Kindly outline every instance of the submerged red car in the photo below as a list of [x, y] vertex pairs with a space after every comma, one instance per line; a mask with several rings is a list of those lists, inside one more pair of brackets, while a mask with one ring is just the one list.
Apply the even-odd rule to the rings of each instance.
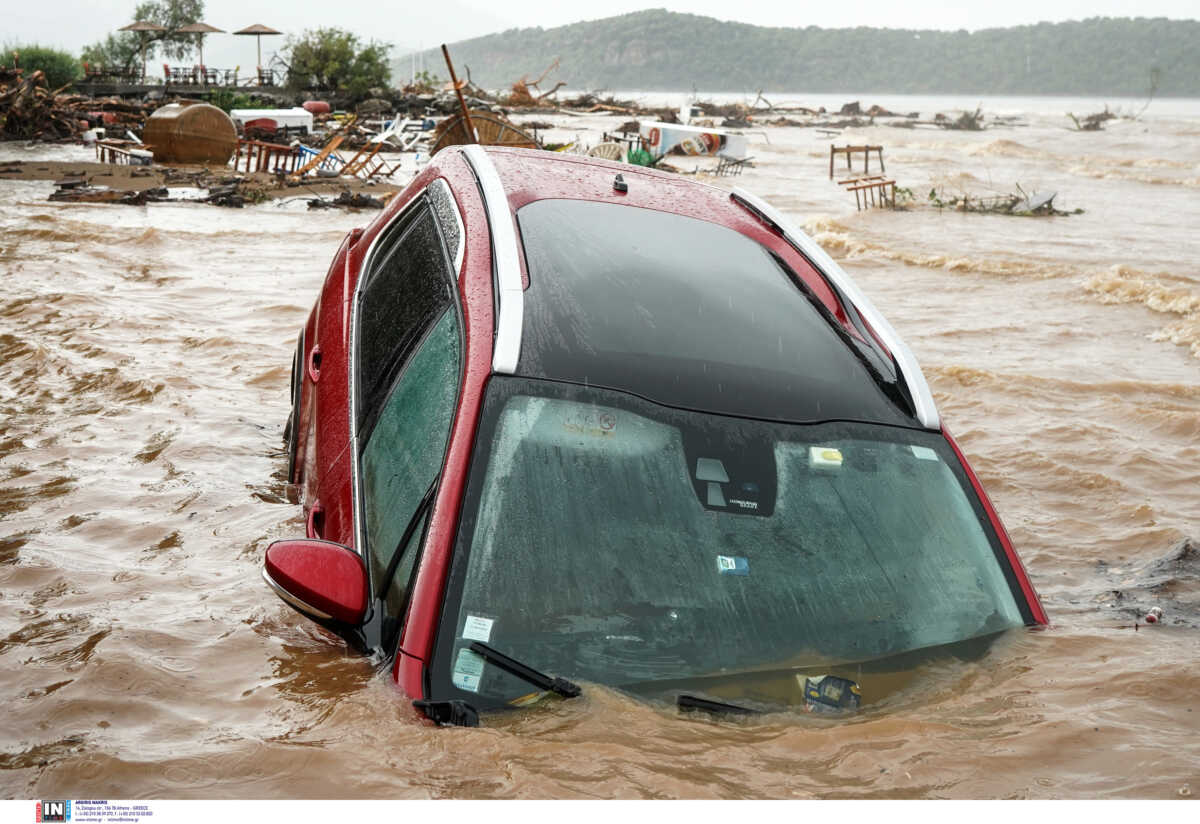
[[298, 486], [308, 523], [305, 539], [274, 542], [266, 551], [263, 578], [285, 601], [361, 651], [389, 660], [396, 683], [431, 719], [473, 725], [480, 712], [528, 703], [546, 694], [575, 695], [589, 683], [716, 712], [846, 708], [879, 699], [930, 656], [979, 654], [1005, 630], [1046, 623], [1046, 615], [995, 511], [940, 418], [925, 380], [909, 349], [838, 265], [773, 207], [744, 190], [726, 191], [656, 171], [546, 152], [473, 146], [443, 150], [368, 228], [353, 230], [340, 246], [297, 345], [287, 437], [290, 481]]

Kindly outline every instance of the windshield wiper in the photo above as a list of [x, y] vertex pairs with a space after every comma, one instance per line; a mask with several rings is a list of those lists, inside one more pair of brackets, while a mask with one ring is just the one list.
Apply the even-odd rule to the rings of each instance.
[[676, 703], [679, 710], [690, 711], [698, 710], [714, 714], [741, 715], [760, 715], [761, 711], [737, 705], [700, 698], [689, 694], [679, 694]]
[[471, 704], [457, 699], [441, 701], [426, 699], [412, 701], [412, 705], [440, 726], [454, 726], [479, 727], [479, 717], [478, 712]]
[[475, 640], [470, 644], [469, 649], [503, 670], [544, 690], [552, 692], [566, 698], [578, 697], [581, 693], [581, 688], [571, 681], [558, 677], [552, 677], [531, 668], [502, 653], [486, 644]]

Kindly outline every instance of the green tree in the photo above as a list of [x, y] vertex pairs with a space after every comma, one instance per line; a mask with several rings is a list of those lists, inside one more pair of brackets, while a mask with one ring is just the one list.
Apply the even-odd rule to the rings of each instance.
[[9, 45], [4, 48], [6, 56], [11, 56], [17, 65], [24, 70], [25, 75], [31, 74], [39, 69], [45, 74], [47, 87], [53, 90], [70, 84], [82, 76], [82, 67], [80, 61], [68, 52], [34, 44], [26, 45]]
[[198, 47], [201, 35], [180, 33], [176, 30], [185, 25], [200, 21], [204, 13], [204, 0], [150, 0], [137, 5], [133, 17], [134, 21], [150, 22], [165, 27], [163, 32], [117, 32], [85, 48], [82, 53], [82, 59], [91, 64], [128, 68], [132, 67], [140, 57], [143, 41], [146, 47], [146, 55], [152, 55], [157, 48], [164, 57], [175, 60], [185, 58]]
[[296, 90], [312, 88], [344, 92], [356, 101], [365, 97], [371, 87], [388, 86], [391, 75], [386, 57], [391, 45], [374, 41], [365, 44], [353, 33], [337, 28], [319, 28], [314, 30], [307, 30], [297, 39], [289, 38], [285, 47], [288, 66], [288, 86]]

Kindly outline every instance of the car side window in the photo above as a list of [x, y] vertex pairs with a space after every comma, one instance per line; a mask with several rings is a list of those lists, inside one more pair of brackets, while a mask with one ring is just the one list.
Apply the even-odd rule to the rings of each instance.
[[400, 550], [401, 555], [393, 560], [395, 571], [389, 580], [384, 598], [386, 613], [398, 620], [407, 603], [413, 576], [428, 519], [428, 507], [426, 507], [405, 546]]
[[[389, 579], [406, 566], [410, 573], [414, 559], [396, 554], [415, 555], [421, 529], [408, 529], [416, 517], [424, 514], [423, 502], [436, 481], [445, 454], [458, 393], [462, 361], [460, 325], [457, 312], [453, 307], [446, 309], [410, 359], [383, 405], [361, 455], [363, 511], [367, 552], [374, 598], [383, 597]], [[407, 581], [397, 583], [402, 592], [407, 588]]]
[[356, 362], [357, 424], [360, 440], [369, 433], [398, 374], [431, 325], [453, 301], [454, 280], [451, 275], [451, 263], [432, 211], [423, 200], [414, 206], [380, 242], [378, 261], [371, 269], [359, 295]]

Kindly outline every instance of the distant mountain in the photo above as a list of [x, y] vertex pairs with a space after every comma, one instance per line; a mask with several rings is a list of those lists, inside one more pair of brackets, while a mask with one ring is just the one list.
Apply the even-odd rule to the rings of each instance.
[[[1001, 94], [1146, 95], [1155, 76], [1159, 95], [1200, 96], [1200, 20], [1103, 18], [966, 32], [866, 28], [839, 29], [762, 27], [658, 10], [649, 10], [554, 28], [514, 29], [453, 44], [450, 51], [462, 76], [468, 66], [474, 82], [486, 88], [504, 88], [525, 74], [534, 79], [557, 57], [561, 67], [550, 79], [566, 80], [572, 90], [747, 91]], [[425, 64], [436, 76], [448, 76], [439, 51], [426, 53]], [[408, 57], [398, 60], [396, 79], [409, 76]]]

